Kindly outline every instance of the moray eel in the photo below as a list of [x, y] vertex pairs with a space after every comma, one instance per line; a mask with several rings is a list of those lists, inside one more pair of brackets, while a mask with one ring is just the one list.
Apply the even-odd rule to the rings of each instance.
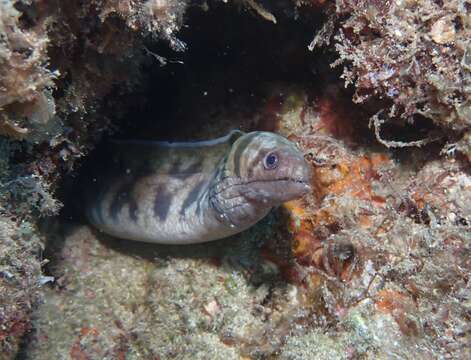
[[260, 220], [273, 208], [286, 201], [297, 198], [309, 191], [310, 167], [294, 143], [279, 135], [267, 132], [249, 132], [233, 131], [227, 135], [214, 140], [195, 142], [117, 141], [112, 144], [112, 158], [102, 171], [103, 175], [95, 178], [95, 192], [85, 209], [87, 218], [96, 228], [115, 237], [162, 244], [186, 244], [204, 242], [223, 238], [245, 230]]

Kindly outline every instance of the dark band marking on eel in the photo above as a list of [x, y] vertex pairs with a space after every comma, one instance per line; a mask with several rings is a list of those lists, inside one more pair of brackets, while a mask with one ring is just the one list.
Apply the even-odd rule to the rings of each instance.
[[260, 149], [259, 152], [254, 159], [252, 159], [248, 167], [248, 171], [247, 176], [248, 178], [252, 178], [255, 170], [257, 166], [257, 164], [261, 162], [265, 156], [267, 152]]
[[163, 184], [157, 187], [156, 191], [156, 195], [154, 201], [154, 215], [160, 219], [161, 221], [165, 221], [168, 215], [171, 204], [173, 198], [172, 194], [166, 191], [166, 186]]
[[171, 176], [178, 179], [183, 180], [184, 180], [188, 178], [196, 173], [198, 173], [202, 171], [202, 164], [203, 164], [202, 160], [200, 160], [196, 162], [191, 164], [186, 168], [182, 169], [177, 169], [175, 173], [171, 173]]
[[181, 161], [177, 159], [172, 164], [169, 171], [170, 174], [177, 174], [181, 171], [180, 169], [181, 165]]
[[237, 147], [234, 153], [234, 171], [236, 175], [236, 176], [240, 177], [240, 167], [241, 165], [240, 160], [242, 156], [243, 151], [246, 149], [253, 139], [257, 134], [255, 132], [251, 134], [242, 139], [238, 145], [237, 143]]
[[129, 216], [130, 218], [133, 222], [137, 222], [138, 220], [138, 207], [137, 202], [132, 199], [130, 195], [129, 200]]
[[207, 182], [207, 180], [202, 180], [194, 186], [194, 187], [189, 193], [185, 199], [180, 210], [180, 215], [184, 215], [186, 210], [195, 202], [198, 200], [198, 196], [200, 193], [202, 189]]
[[131, 193], [134, 183], [132, 182], [126, 182], [118, 188], [109, 208], [111, 219], [116, 220], [121, 210], [126, 203], [130, 204], [129, 205], [130, 216], [133, 221], [137, 220], [137, 208], [138, 206], [135, 200], [132, 198]]
[[169, 172], [172, 177], [176, 179], [183, 180], [184, 180], [197, 173], [201, 172], [203, 163], [201, 160], [198, 161], [191, 164], [187, 167], [183, 169], [179, 168], [177, 168], [173, 165]]
[[208, 183], [206, 182], [205, 188], [201, 190], [199, 197], [198, 195], [197, 203], [196, 214], [199, 216], [201, 213], [201, 206], [204, 201], [207, 201], [208, 197]]

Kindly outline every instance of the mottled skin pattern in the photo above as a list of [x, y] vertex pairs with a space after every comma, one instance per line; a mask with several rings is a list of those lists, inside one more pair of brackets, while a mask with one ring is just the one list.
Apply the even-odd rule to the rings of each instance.
[[245, 230], [261, 219], [274, 207], [284, 202], [301, 196], [309, 190], [310, 169], [302, 154], [293, 143], [277, 134], [265, 132], [253, 132], [245, 134], [239, 131], [233, 131], [224, 137], [209, 141], [182, 143], [152, 142], [139, 141], [117, 142], [113, 144], [113, 158], [110, 163], [96, 179], [96, 186], [87, 206], [86, 213], [90, 222], [100, 230], [116, 237], [156, 243], [177, 244], [197, 243], [223, 238]]

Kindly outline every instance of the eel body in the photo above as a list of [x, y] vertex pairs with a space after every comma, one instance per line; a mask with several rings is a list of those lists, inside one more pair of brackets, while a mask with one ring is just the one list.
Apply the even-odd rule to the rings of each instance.
[[225, 136], [211, 141], [173, 143], [146, 141], [125, 141], [112, 143], [110, 161], [94, 179], [94, 185], [86, 206], [86, 216], [97, 229], [116, 237], [147, 242], [171, 244], [185, 244], [203, 242], [223, 238], [245, 230], [261, 219], [274, 207], [284, 202], [301, 196], [309, 190], [310, 169], [302, 154], [292, 142], [277, 134], [266, 132], [243, 133], [239, 131], [233, 131]]

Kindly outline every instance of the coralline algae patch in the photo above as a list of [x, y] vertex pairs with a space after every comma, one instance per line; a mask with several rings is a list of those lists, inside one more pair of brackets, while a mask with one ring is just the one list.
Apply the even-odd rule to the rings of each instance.
[[415, 315], [418, 311], [417, 306], [412, 296], [409, 294], [397, 291], [385, 289], [387, 290], [380, 290], [374, 299], [375, 303], [375, 308], [380, 312], [392, 316], [397, 324], [402, 334], [409, 336], [417, 336], [421, 335], [422, 330], [419, 322]]
[[[343, 221], [339, 206], [336, 202], [335, 197], [345, 197], [352, 201], [368, 202], [370, 207], [383, 209], [386, 201], [382, 196], [376, 195], [372, 189], [371, 181], [378, 178], [378, 169], [385, 165], [390, 165], [390, 160], [385, 154], [374, 154], [370, 156], [360, 156], [352, 162], [339, 159], [339, 163], [320, 167], [314, 166], [314, 172], [312, 184], [314, 190], [313, 197], [319, 205], [319, 209], [305, 209], [310, 205], [304, 200], [293, 201], [285, 205], [291, 217], [290, 227], [293, 237], [293, 255], [302, 263], [306, 265], [316, 265], [331, 273], [333, 271], [320, 255], [327, 251], [322, 245], [326, 239], [325, 229], [332, 234], [340, 231]], [[362, 229], [367, 229], [373, 226], [373, 219], [374, 213], [365, 208], [361, 211], [357, 212], [355, 218], [351, 220], [356, 222]], [[342, 271], [338, 274], [342, 278], [348, 275]], [[343, 260], [351, 260], [350, 257]]]

